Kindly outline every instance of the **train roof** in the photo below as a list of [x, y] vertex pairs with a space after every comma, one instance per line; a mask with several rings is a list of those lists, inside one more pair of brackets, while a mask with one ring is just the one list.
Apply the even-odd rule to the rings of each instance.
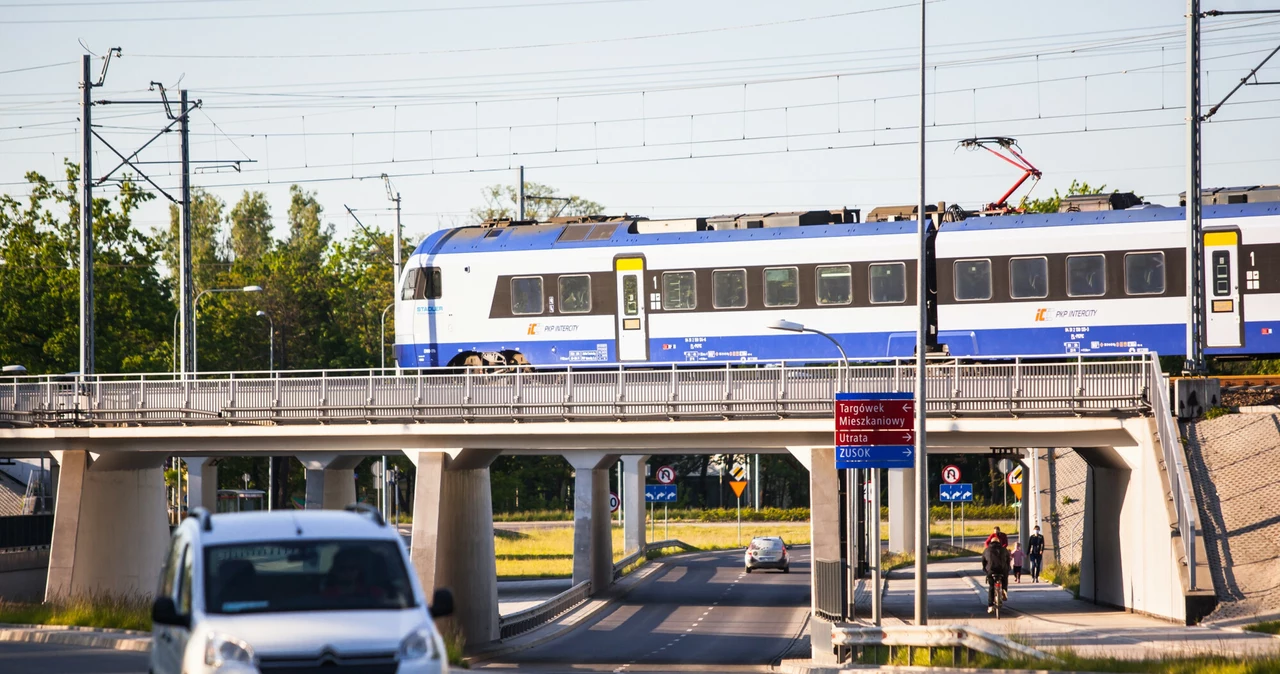
[[[635, 233], [632, 226], [637, 220], [613, 220], [586, 225], [525, 225], [502, 227], [471, 226], [439, 231], [427, 236], [415, 250], [415, 254], [429, 255], [486, 252], [677, 244], [700, 242], [724, 242], [766, 239], [777, 240], [904, 234], [917, 232], [917, 221], [843, 223], [767, 228]], [[1184, 207], [1148, 206], [1119, 210], [979, 217], [944, 223], [942, 233], [951, 232], [1109, 224], [1118, 225], [1181, 220], [1186, 218]], [[1280, 202], [1204, 206], [1202, 213], [1205, 220], [1233, 217], [1247, 217], [1280, 214]], [[570, 227], [577, 227], [582, 236], [564, 236]]]

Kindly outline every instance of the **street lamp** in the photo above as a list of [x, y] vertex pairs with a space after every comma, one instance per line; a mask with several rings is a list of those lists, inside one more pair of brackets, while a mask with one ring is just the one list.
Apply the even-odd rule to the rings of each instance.
[[192, 357], [192, 369], [193, 373], [198, 372], [197, 347], [198, 315], [198, 302], [205, 295], [211, 293], [248, 292], [263, 292], [263, 287], [256, 285], [250, 285], [239, 288], [217, 288], [204, 290], [197, 294], [193, 303]]
[[387, 311], [388, 311], [394, 307], [395, 303], [393, 302], [383, 309], [381, 316], [380, 338], [381, 356], [381, 368], [385, 371], [385, 327]]
[[782, 319], [777, 319], [766, 327], [777, 330], [800, 333], [812, 333], [824, 337], [836, 346], [841, 356], [842, 371], [842, 375], [837, 383], [838, 388], [843, 388], [843, 380], [847, 378], [847, 372], [849, 365], [847, 355], [840, 343], [834, 338], [828, 334], [819, 330], [807, 327], [802, 324]]
[[266, 311], [258, 310], [255, 315], [258, 317], [265, 317], [269, 323], [269, 371], [274, 372], [274, 327], [272, 318]]
[[23, 365], [17, 364], [10, 365], [6, 365], [0, 368], [0, 372], [9, 375], [19, 375], [26, 374], [27, 370]]

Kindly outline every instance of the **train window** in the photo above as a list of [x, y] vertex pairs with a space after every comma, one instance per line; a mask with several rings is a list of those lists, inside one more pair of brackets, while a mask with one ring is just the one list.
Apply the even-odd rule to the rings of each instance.
[[511, 279], [511, 310], [513, 315], [534, 315], [543, 313], [543, 280], [539, 275], [529, 277], [519, 277]]
[[1125, 254], [1125, 275], [1126, 293], [1130, 295], [1164, 294], [1166, 278], [1164, 254], [1160, 252], [1145, 252]]
[[637, 316], [639, 303], [638, 296], [638, 287], [639, 283], [637, 274], [628, 274], [623, 277], [623, 289], [624, 311], [625, 315], [630, 316]]
[[1043, 298], [1048, 297], [1048, 272], [1047, 257], [1032, 257], [1030, 258], [1014, 258], [1010, 260], [1010, 297], [1014, 299]]
[[954, 296], [957, 301], [978, 301], [991, 299], [992, 295], [991, 266], [990, 259], [971, 259], [969, 260], [956, 260], [953, 266], [954, 280]]
[[850, 303], [852, 298], [852, 274], [850, 265], [834, 265], [832, 266], [819, 266], [816, 270], [816, 288], [817, 304], [822, 305], [846, 305]]
[[1216, 296], [1227, 296], [1231, 294], [1229, 252], [1224, 250], [1213, 251], [1212, 259], [1213, 277], [1213, 294]]
[[679, 272], [663, 272], [662, 277], [662, 298], [664, 310], [691, 310], [696, 307], [695, 288], [695, 273], [691, 271], [683, 271]]
[[559, 276], [558, 285], [560, 308], [560, 312], [565, 314], [580, 313], [588, 313], [591, 309], [591, 299], [590, 276], [586, 275]]
[[772, 307], [795, 306], [799, 304], [799, 275], [797, 267], [784, 267], [780, 268], [768, 268], [764, 270], [764, 283], [765, 287], [764, 302], [765, 306]]
[[421, 278], [425, 283], [425, 287], [422, 288], [421, 297], [427, 299], [440, 299], [442, 296], [442, 278], [441, 269], [437, 267], [424, 267]]
[[746, 270], [742, 269], [734, 270], [715, 270], [712, 275], [714, 291], [713, 296], [713, 308], [718, 309], [742, 308], [747, 306]]
[[1069, 256], [1067, 260], [1067, 294], [1071, 297], [1103, 296], [1106, 291], [1105, 268], [1105, 255], [1091, 255]]
[[412, 300], [417, 298], [417, 285], [419, 277], [421, 273], [420, 268], [412, 267], [407, 270], [402, 288], [401, 295], [401, 300]]
[[870, 299], [873, 304], [892, 303], [901, 303], [906, 301], [905, 263], [893, 263], [873, 264], [869, 266], [869, 283]]

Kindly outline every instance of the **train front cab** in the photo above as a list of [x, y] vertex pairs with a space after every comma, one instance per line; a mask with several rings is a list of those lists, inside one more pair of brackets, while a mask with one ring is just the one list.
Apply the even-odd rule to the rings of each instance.
[[[1244, 348], [1244, 319], [1239, 269], [1241, 261], [1239, 255], [1241, 235], [1238, 229], [1207, 231], [1203, 233], [1204, 252], [1205, 344], [1207, 348]], [[1257, 274], [1257, 269], [1250, 269], [1250, 273]]]

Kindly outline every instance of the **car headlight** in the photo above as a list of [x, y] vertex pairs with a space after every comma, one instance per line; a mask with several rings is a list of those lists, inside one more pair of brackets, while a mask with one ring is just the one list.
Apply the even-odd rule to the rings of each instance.
[[224, 634], [209, 634], [206, 642], [205, 657], [205, 664], [212, 667], [220, 667], [227, 663], [235, 662], [253, 665], [255, 657], [254, 650], [247, 642]]
[[415, 660], [423, 658], [438, 659], [438, 653], [434, 645], [431, 630], [424, 626], [411, 631], [402, 641], [399, 647], [398, 656], [400, 660]]

